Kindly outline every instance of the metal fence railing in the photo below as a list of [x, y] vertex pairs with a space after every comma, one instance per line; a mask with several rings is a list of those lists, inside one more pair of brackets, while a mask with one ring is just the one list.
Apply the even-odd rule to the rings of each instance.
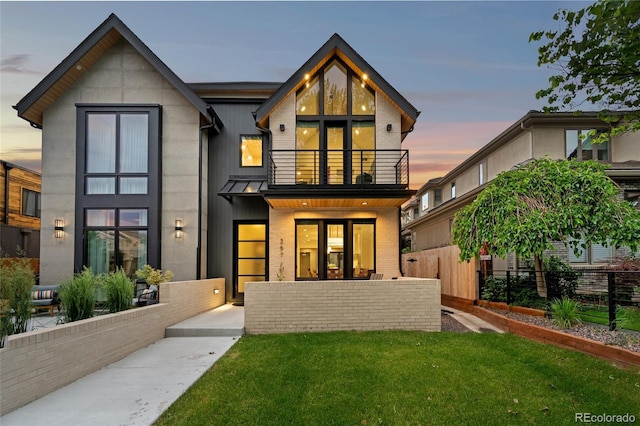
[[609, 330], [614, 330], [619, 326], [634, 329], [640, 326], [640, 271], [572, 269], [560, 271], [543, 271], [547, 293], [545, 297], [541, 296], [536, 283], [536, 273], [531, 270], [494, 270], [490, 276], [484, 276], [478, 271], [480, 298], [487, 301], [504, 302], [508, 304], [543, 309], [549, 311], [552, 303], [557, 299], [566, 297], [579, 303], [581, 320], [609, 325]]

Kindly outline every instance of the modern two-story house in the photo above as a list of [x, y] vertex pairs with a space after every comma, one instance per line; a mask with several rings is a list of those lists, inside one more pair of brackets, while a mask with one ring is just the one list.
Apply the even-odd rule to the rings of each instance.
[[[546, 156], [555, 159], [569, 158], [578, 161], [590, 159], [606, 163], [610, 166], [606, 173], [620, 186], [622, 196], [637, 206], [640, 195], [640, 133], [629, 133], [613, 137], [610, 141], [602, 144], [592, 144], [588, 131], [608, 129], [609, 124], [599, 120], [596, 112], [586, 112], [579, 115], [572, 113], [546, 113], [530, 111], [495, 138], [443, 177], [430, 180], [417, 191], [416, 198], [419, 208], [418, 215], [404, 225], [403, 231], [410, 240], [412, 251], [418, 251], [451, 245], [451, 228], [455, 213], [474, 199], [492, 179], [502, 172], [534, 159]], [[588, 247], [578, 256], [559, 243], [556, 253], [575, 266], [601, 264], [623, 251], [616, 252], [616, 248], [598, 244]], [[518, 266], [514, 255], [506, 259], [493, 259], [496, 269], [514, 268]], [[408, 203], [404, 210], [413, 209]]]
[[227, 301], [243, 301], [244, 284], [248, 281], [314, 279], [366, 279], [374, 272], [389, 278], [400, 275], [400, 206], [416, 192], [409, 189], [409, 153], [400, 145], [413, 128], [419, 112], [336, 33], [285, 82], [184, 83], [116, 15], [111, 15], [15, 106], [18, 115], [42, 131], [42, 200], [41, 283], [57, 283], [86, 266], [103, 273], [120, 266], [131, 274], [144, 263], [173, 272], [178, 280], [225, 276]]

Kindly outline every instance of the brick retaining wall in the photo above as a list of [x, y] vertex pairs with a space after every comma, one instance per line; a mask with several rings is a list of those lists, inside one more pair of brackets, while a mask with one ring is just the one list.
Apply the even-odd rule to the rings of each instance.
[[[119, 313], [109, 314], [45, 329], [9, 336], [0, 352], [0, 390], [1, 396], [0, 415], [5, 414], [118, 360], [163, 338], [167, 327], [208, 310], [224, 304], [224, 278], [206, 280], [173, 282], [160, 285], [160, 304], [127, 310]], [[215, 287], [220, 290], [220, 294], [214, 294]]]
[[245, 284], [245, 333], [250, 334], [261, 334], [295, 332], [348, 330], [413, 330], [440, 331], [441, 322], [440, 313], [440, 280], [411, 278], [410, 279], [357, 281], [307, 281], [285, 282], [251, 282]]

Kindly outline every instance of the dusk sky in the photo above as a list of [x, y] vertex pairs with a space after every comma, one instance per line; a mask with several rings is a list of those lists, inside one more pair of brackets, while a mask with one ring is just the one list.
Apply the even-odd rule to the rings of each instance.
[[379, 73], [421, 112], [414, 130], [405, 140], [402, 147], [410, 150], [411, 188], [418, 188], [430, 178], [444, 175], [532, 109], [539, 109], [545, 104], [535, 99], [535, 92], [545, 86], [551, 71], [537, 66], [537, 44], [527, 42], [530, 32], [558, 28], [552, 16], [560, 8], [581, 9], [590, 3], [573, 1], [504, 1], [324, 2], [12, 2], [0, 1], [0, 159], [40, 171], [41, 132], [19, 118], [12, 107], [35, 86], [111, 13], [115, 13], [147, 46], [185, 82], [265, 81], [284, 82], [335, 33], [339, 34]]

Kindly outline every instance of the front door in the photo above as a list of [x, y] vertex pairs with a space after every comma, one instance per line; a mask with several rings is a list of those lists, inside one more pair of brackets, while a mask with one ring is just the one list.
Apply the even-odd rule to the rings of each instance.
[[263, 222], [258, 223], [252, 222], [236, 222], [234, 228], [234, 291], [233, 298], [238, 301], [244, 300], [244, 287], [246, 282], [253, 281], [266, 281], [267, 261], [267, 225]]

